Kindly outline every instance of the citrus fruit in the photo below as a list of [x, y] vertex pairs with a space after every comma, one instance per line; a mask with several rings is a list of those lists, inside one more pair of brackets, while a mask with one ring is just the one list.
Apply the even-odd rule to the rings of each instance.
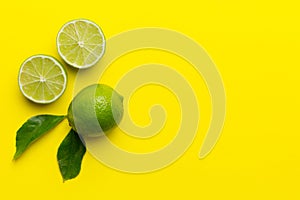
[[18, 79], [19, 87], [23, 95], [30, 100], [37, 103], [45, 104], [53, 102], [61, 96], [65, 90], [67, 82], [67, 76], [64, 68], [60, 62], [53, 57], [45, 55], [35, 55], [30, 57], [24, 61], [20, 68], [19, 73]]
[[80, 91], [73, 99], [69, 106], [68, 111], [67, 117], [70, 125], [74, 131], [81, 135], [91, 137], [100, 136], [115, 126], [121, 121], [123, 114], [123, 98], [120, 94], [110, 87], [106, 85], [102, 84], [95, 84], [87, 87]]
[[65, 62], [72, 66], [76, 68], [87, 68], [92, 66], [96, 64], [100, 59], [103, 55], [105, 50], [105, 38], [101, 29], [97, 24], [91, 21], [84, 19], [78, 19], [66, 23], [62, 27], [59, 32], [57, 36], [57, 48], [59, 54]]

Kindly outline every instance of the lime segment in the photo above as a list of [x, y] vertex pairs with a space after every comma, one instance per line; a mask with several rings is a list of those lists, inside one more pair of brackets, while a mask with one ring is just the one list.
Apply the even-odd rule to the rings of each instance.
[[34, 102], [38, 103], [45, 104], [53, 102], [61, 96], [65, 90], [67, 82], [67, 76], [65, 71], [61, 63], [54, 58], [50, 56], [44, 55], [36, 55], [31, 57], [30, 57], [24, 61], [20, 68], [19, 75], [19, 86], [21, 91], [25, 97]]
[[77, 19], [79, 20], [74, 20], [66, 23], [60, 30], [57, 36], [57, 48], [59, 54], [65, 62], [72, 66], [76, 68], [87, 68], [92, 66], [96, 64], [100, 59], [103, 55], [105, 50], [105, 38], [99, 26], [93, 22], [88, 20], [82, 19]]

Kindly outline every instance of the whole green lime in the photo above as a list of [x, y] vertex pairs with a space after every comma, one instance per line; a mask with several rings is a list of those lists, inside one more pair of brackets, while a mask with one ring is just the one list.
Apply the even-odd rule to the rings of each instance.
[[87, 87], [81, 90], [74, 98], [70, 104], [68, 109], [68, 113], [67, 117], [70, 125], [74, 131], [83, 136], [87, 136], [92, 137], [101, 136], [109, 130], [116, 126], [121, 120], [123, 115], [123, 97], [111, 87], [103, 84], [95, 84]]

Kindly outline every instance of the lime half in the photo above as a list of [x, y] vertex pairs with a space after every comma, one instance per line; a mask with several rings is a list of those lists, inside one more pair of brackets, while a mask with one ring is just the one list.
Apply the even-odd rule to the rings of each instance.
[[18, 80], [19, 80], [19, 86], [21, 91], [25, 97], [34, 102], [38, 103], [45, 104], [53, 102], [61, 96], [65, 90], [67, 82], [67, 76], [65, 70], [60, 62], [54, 58], [50, 56], [44, 55], [35, 55], [30, 57], [24, 61], [20, 68]]
[[70, 65], [76, 68], [87, 68], [92, 66], [96, 64], [100, 59], [103, 55], [105, 50], [105, 38], [99, 26], [93, 22], [85, 19], [78, 19], [66, 23], [60, 30], [57, 36], [57, 46], [58, 52], [64, 61]]

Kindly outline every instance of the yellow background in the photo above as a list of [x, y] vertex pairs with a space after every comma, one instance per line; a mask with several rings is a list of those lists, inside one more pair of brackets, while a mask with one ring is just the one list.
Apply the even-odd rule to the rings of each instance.
[[[1, 46], [1, 104], [0, 165], [1, 199], [229, 199], [300, 199], [299, 186], [300, 173], [299, 126], [300, 101], [299, 88], [300, 18], [298, 1], [293, 0], [279, 1], [224, 1], [218, 0], [202, 1], [119, 1], [61, 1], [55, 0], [47, 2], [29, 0], [25, 1], [3, 1], [0, 8], [1, 22], [0, 42]], [[15, 148], [15, 135], [17, 130], [30, 116], [44, 113], [65, 114], [72, 97], [72, 84], [76, 71], [67, 66], [69, 81], [67, 89], [63, 96], [53, 104], [40, 106], [27, 101], [18, 90], [17, 77], [20, 64], [29, 56], [40, 53], [49, 54], [58, 58], [55, 45], [56, 33], [65, 22], [77, 18], [89, 18], [101, 26], [107, 38], [127, 30], [143, 27], [161, 27], [176, 30], [192, 38], [205, 48], [218, 67], [224, 82], [227, 98], [227, 110], [225, 126], [220, 140], [209, 156], [202, 160], [197, 158], [209, 120], [209, 98], [201, 77], [194, 76], [189, 69], [182, 70], [172, 57], [158, 52], [143, 53], [139, 52], [120, 59], [108, 70], [102, 81], [113, 86], [120, 76], [117, 65], [126, 65], [129, 69], [137, 63], [150, 62], [152, 57], [155, 62], [166, 62], [181, 70], [196, 91], [200, 102], [203, 119], [200, 123], [198, 134], [190, 148], [177, 162], [162, 170], [147, 174], [129, 174], [113, 170], [101, 164], [89, 154], [84, 157], [81, 173], [76, 179], [63, 183], [57, 166], [56, 157], [57, 148], [69, 129], [66, 121], [38, 141], [16, 162], [12, 161]], [[149, 87], [136, 93], [132, 100], [136, 104], [130, 106], [133, 118], [139, 124], [149, 124], [147, 110], [150, 105], [149, 101], [167, 103], [170, 114], [168, 131], [178, 128], [178, 118], [174, 117], [178, 112], [170, 94], [161, 95], [161, 99], [152, 97], [143, 104], [143, 99], [156, 91], [163, 91], [163, 88], [153, 88]], [[122, 147], [141, 152], [160, 146], [170, 139], [167, 132], [163, 130], [161, 140], [153, 138], [153, 144], [140, 145], [137, 141], [130, 143], [128, 138], [118, 142]]]

